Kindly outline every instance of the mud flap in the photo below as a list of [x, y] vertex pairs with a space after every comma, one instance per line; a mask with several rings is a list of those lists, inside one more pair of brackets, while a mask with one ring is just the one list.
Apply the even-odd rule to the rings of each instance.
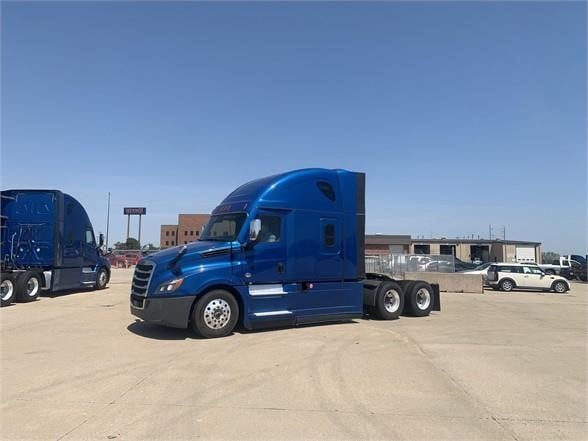
[[440, 291], [439, 284], [431, 284], [431, 286], [433, 290], [433, 305], [432, 310], [435, 311], [441, 311], [440, 295]]

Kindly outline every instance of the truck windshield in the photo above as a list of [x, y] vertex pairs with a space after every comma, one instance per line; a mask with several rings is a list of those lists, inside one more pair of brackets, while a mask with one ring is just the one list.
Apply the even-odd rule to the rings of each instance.
[[200, 241], [231, 241], [235, 240], [246, 218], [246, 213], [226, 213], [228, 214], [213, 215], [210, 219], [199, 238]]

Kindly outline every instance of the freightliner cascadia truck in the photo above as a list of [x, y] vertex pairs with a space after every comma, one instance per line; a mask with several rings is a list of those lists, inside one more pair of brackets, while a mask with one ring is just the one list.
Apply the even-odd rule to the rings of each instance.
[[227, 336], [238, 325], [250, 329], [335, 321], [362, 317], [364, 313], [384, 319], [397, 319], [401, 313], [423, 316], [440, 309], [439, 286], [420, 281], [395, 281], [384, 275], [365, 274], [364, 249], [365, 239], [365, 174], [343, 170], [303, 169], [267, 177], [244, 184], [228, 195], [213, 212], [198, 241], [179, 247], [170, 248], [148, 256], [139, 262], [134, 272], [130, 298], [130, 312], [144, 321], [179, 328], [193, 327], [201, 336], [209, 338]]
[[1, 198], [0, 263], [1, 271], [0, 294], [3, 307], [15, 301], [28, 302], [36, 300], [43, 289], [52, 292], [62, 290], [84, 288], [102, 289], [106, 287], [110, 277], [110, 264], [102, 255], [100, 250], [103, 240], [101, 235], [97, 246], [92, 225], [83, 206], [71, 196], [56, 190], [7, 190], [0, 193]]

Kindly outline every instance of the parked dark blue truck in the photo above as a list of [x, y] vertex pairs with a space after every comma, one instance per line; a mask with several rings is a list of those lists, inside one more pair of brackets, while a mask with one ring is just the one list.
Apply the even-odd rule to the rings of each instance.
[[100, 250], [103, 240], [101, 235], [97, 246], [92, 225], [83, 206], [74, 197], [57, 190], [8, 190], [0, 192], [1, 206], [0, 253], [1, 279], [0, 290], [2, 306], [8, 305], [14, 300], [29, 302], [35, 300], [42, 290], [55, 291], [88, 287], [99, 289], [105, 288], [110, 278], [110, 264], [102, 255]]
[[216, 208], [197, 242], [155, 253], [140, 261], [134, 272], [130, 300], [132, 314], [146, 321], [186, 329], [190, 324], [203, 337], [219, 337], [229, 335], [237, 324], [250, 329], [332, 321], [362, 317], [365, 312], [383, 319], [396, 319], [402, 312], [422, 317], [440, 308], [439, 287], [419, 281], [395, 281], [383, 275], [365, 274], [364, 264], [365, 210], [365, 174], [343, 170], [304, 169], [267, 177], [250, 182], [236, 189]]

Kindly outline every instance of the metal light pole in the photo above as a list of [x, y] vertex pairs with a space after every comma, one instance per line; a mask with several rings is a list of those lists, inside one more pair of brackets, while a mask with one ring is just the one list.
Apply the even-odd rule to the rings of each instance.
[[110, 204], [110, 192], [108, 192], [108, 200], [107, 219], [106, 238], [106, 249], [108, 252], [109, 233], [109, 222]]

